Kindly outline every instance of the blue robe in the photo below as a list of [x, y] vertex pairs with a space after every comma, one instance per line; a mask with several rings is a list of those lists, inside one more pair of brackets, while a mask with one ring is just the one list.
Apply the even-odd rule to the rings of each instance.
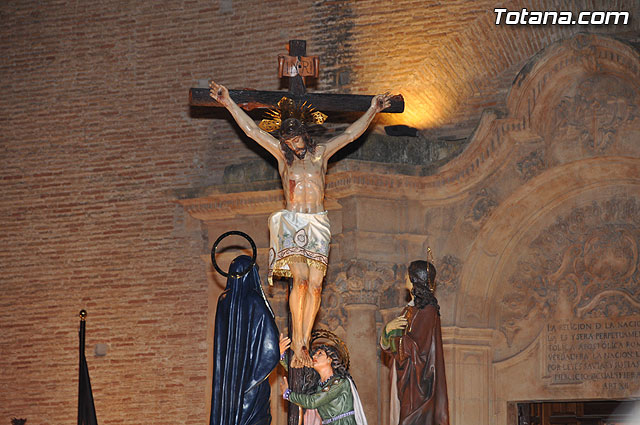
[[[267, 425], [271, 423], [270, 404], [270, 389], [268, 377], [279, 361], [279, 334], [271, 308], [262, 290], [257, 265], [254, 265], [249, 273], [240, 278], [228, 277], [225, 291], [219, 297], [216, 311], [214, 341], [214, 361], [210, 425]], [[230, 265], [230, 277], [235, 273], [240, 273], [248, 267], [251, 262], [250, 257], [243, 255], [236, 258]]]

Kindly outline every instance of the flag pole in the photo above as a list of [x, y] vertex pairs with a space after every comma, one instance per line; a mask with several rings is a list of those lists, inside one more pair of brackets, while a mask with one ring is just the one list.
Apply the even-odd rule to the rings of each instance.
[[78, 425], [97, 425], [97, 420], [87, 364], [85, 354], [85, 324], [87, 313], [84, 309], [79, 312], [80, 319], [79, 340], [79, 371], [78, 394]]
[[78, 411], [77, 424], [82, 425], [82, 417], [81, 413], [82, 401], [82, 377], [83, 357], [85, 353], [85, 339], [86, 317], [87, 313], [84, 309], [79, 312], [80, 319], [79, 338], [79, 363], [78, 396]]

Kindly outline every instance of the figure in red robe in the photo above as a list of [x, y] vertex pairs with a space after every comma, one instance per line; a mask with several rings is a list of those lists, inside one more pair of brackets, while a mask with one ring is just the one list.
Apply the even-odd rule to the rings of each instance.
[[436, 270], [432, 263], [420, 260], [412, 262], [409, 266], [406, 281], [406, 288], [411, 292], [411, 300], [401, 315], [385, 325], [380, 342], [382, 349], [392, 357], [393, 362], [391, 366], [392, 382], [391, 408], [392, 424], [409, 425], [449, 425], [448, 403], [439, 309], [438, 302], [434, 295]]

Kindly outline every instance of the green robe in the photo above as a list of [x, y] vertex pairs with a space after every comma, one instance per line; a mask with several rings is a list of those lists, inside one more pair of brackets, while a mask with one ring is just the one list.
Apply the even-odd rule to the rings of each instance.
[[[292, 392], [289, 395], [289, 401], [302, 407], [308, 409], [317, 409], [318, 413], [323, 421], [354, 410], [353, 396], [348, 378], [332, 378], [324, 385], [318, 387], [318, 391], [312, 394], [303, 394]], [[331, 425], [356, 425], [356, 420], [354, 414], [331, 422]]]

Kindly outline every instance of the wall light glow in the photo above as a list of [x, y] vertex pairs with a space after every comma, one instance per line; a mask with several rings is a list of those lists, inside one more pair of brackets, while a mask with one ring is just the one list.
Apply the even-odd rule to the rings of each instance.
[[460, 102], [460, 96], [456, 93], [452, 93], [440, 87], [433, 85], [427, 85], [423, 86], [411, 85], [398, 91], [403, 95], [405, 102], [405, 111], [401, 114], [385, 114], [380, 118], [380, 122], [385, 125], [397, 125], [401, 124], [416, 128], [421, 130], [438, 127], [450, 121], [456, 110]]

